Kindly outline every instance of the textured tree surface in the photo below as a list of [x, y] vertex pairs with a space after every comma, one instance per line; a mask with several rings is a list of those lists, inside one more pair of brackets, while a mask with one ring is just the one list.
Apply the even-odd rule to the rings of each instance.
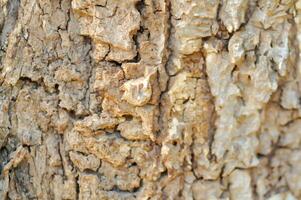
[[296, 200], [301, 199], [301, 62], [301, 1], [294, 0], [0, 0], [0, 199], [15, 200], [27, 199], [48, 200], [99, 200], [163, 199], [178, 200], [228, 200]]

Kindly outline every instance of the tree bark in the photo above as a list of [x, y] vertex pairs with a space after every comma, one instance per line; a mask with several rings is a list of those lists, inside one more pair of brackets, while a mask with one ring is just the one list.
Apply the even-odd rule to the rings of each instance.
[[227, 199], [236, 200], [267, 199], [272, 200], [301, 199], [301, 84], [300, 80], [301, 20], [301, 2], [296, 0], [58, 0], [0, 0], [0, 199], [74, 200], [123, 199], [171, 199], [200, 200]]

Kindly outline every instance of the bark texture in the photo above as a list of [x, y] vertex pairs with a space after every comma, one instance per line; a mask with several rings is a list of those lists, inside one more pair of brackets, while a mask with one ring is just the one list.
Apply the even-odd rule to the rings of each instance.
[[301, 45], [301, 1], [295, 0], [0, 0], [0, 199], [74, 200], [116, 200], [146, 199], [223, 200], [296, 200], [301, 199], [301, 66], [300, 59]]

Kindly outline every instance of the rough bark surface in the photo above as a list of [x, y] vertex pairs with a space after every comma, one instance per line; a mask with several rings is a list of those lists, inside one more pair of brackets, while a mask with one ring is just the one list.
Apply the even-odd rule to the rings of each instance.
[[301, 2], [297, 0], [0, 0], [0, 199], [87, 200], [171, 199], [200, 200], [228, 199], [233, 200], [288, 200], [301, 199], [301, 64], [299, 60], [301, 47]]

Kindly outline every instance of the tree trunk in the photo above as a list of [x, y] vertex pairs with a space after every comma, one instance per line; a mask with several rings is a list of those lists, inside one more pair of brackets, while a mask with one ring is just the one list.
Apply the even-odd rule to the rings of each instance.
[[297, 0], [73, 0], [0, 0], [0, 199], [85, 200], [171, 199], [200, 200], [228, 199], [232, 200], [267, 199], [274, 200], [301, 199], [301, 65], [299, 61], [301, 46], [301, 2]]

